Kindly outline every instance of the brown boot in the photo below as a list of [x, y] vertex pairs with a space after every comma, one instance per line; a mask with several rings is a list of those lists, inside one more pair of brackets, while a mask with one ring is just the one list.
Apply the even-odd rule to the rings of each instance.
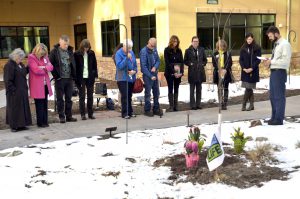
[[254, 96], [253, 89], [251, 90], [249, 95], [250, 95], [249, 99], [250, 103], [250, 105], [247, 109], [247, 111], [255, 110], [254, 109]]
[[246, 111], [246, 106], [249, 96], [249, 94], [248, 89], [245, 89], [244, 97], [243, 98], [242, 107], [241, 111]]

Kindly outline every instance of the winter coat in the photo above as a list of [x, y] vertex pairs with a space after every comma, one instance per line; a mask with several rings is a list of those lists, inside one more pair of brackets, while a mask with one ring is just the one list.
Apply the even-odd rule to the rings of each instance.
[[176, 51], [173, 49], [169, 47], [166, 47], [164, 51], [165, 67], [165, 71], [164, 73], [165, 77], [170, 77], [174, 76], [175, 71], [174, 68], [174, 64], [176, 64], [180, 65], [180, 72], [183, 76], [184, 71], [183, 56], [181, 49], [177, 49]]
[[10, 125], [11, 128], [15, 128], [24, 127], [32, 124], [31, 112], [30, 111], [28, 95], [28, 89], [26, 76], [28, 72], [28, 68], [25, 67], [22, 63], [19, 65], [23, 66], [20, 68], [15, 61], [9, 60], [4, 67], [4, 78], [6, 93], [6, 123]]
[[[153, 76], [157, 78], [157, 73], [159, 68], [160, 62], [159, 56], [157, 50], [155, 49], [150, 49], [146, 46], [140, 50], [140, 58], [141, 72], [143, 73], [143, 77], [147, 77], [147, 78], [151, 79]], [[156, 68], [156, 72], [151, 72], [152, 67], [154, 67]]]
[[[258, 45], [254, 44], [256, 45], [247, 45], [241, 49], [240, 54], [239, 62], [242, 70], [241, 71], [241, 80], [244, 82], [254, 83], [259, 82], [259, 67], [260, 61], [257, 57], [257, 56], [261, 56], [261, 49]], [[250, 73], [246, 73], [243, 69], [249, 69], [247, 68], [251, 68], [254, 70]]]
[[[57, 80], [61, 78], [61, 69], [62, 65], [61, 58], [59, 51], [59, 44], [56, 44], [52, 50], [51, 51], [49, 57], [49, 59], [53, 66], [54, 67], [51, 73], [52, 73], [54, 79]], [[73, 52], [73, 47], [69, 46], [68, 45], [68, 49], [67, 49], [70, 59], [71, 74], [71, 78], [75, 80], [76, 78], [76, 65]]]
[[[93, 85], [95, 82], [95, 78], [98, 78], [98, 74], [97, 63], [96, 57], [94, 51], [90, 50], [87, 51], [88, 63], [88, 85]], [[81, 87], [83, 78], [84, 62], [84, 56], [82, 52], [81, 51], [77, 51], [74, 53], [74, 57], [76, 65], [76, 79], [75, 84], [76, 82], [77, 87]]]
[[[29, 77], [29, 79], [30, 97], [36, 99], [45, 99], [45, 89], [44, 80], [46, 80], [46, 84], [48, 89], [49, 96], [52, 96], [52, 90], [50, 80], [48, 73], [52, 71], [53, 67], [47, 56], [45, 57], [41, 57], [39, 60], [34, 54], [30, 54], [28, 57]], [[46, 68], [44, 69], [40, 68], [40, 66], [45, 66]]]
[[[223, 51], [224, 57], [224, 69], [226, 69], [226, 73], [224, 77], [224, 84], [232, 82], [233, 80], [231, 76], [232, 76], [232, 57], [230, 52], [226, 51], [224, 53]], [[219, 62], [219, 52], [217, 51], [213, 53], [212, 60], [213, 65], [214, 69], [213, 74], [213, 82], [216, 84], [220, 83], [219, 82], [218, 66]]]
[[186, 49], [184, 57], [184, 64], [188, 66], [188, 82], [190, 83], [194, 83], [201, 82], [201, 83], [206, 81], [205, 69], [204, 67], [206, 66], [207, 62], [207, 58], [205, 53], [204, 48], [200, 47], [197, 48], [197, 53], [195, 53], [193, 46], [191, 46], [187, 49]]
[[128, 76], [127, 68], [128, 66], [128, 71], [129, 71], [133, 70], [137, 72], [137, 64], [135, 56], [133, 52], [134, 51], [129, 51], [129, 52], [132, 56], [130, 60], [126, 55], [126, 54], [123, 50], [123, 48], [120, 48], [116, 53], [115, 57], [116, 69], [116, 77], [115, 75], [116, 81], [122, 81], [135, 82], [136, 78], [136, 74], [135, 74], [130, 78], [129, 74]]

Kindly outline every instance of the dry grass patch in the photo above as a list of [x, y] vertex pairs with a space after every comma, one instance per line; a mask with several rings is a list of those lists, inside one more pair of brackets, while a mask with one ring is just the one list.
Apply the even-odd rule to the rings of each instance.
[[249, 151], [247, 155], [248, 155], [250, 160], [255, 164], [264, 164], [269, 162], [273, 162], [275, 161], [274, 154], [274, 148], [271, 144], [267, 143], [256, 142], [256, 146], [253, 150]]

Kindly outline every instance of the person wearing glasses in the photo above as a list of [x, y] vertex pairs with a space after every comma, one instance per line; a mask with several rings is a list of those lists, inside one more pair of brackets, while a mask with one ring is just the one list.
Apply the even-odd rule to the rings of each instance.
[[[132, 52], [133, 43], [131, 39], [128, 39], [123, 41], [123, 43], [122, 47], [117, 50], [115, 56], [114, 54], [114, 59], [116, 66], [116, 74], [115, 78], [117, 82], [118, 87], [121, 94], [121, 114], [122, 118], [129, 119], [132, 117], [136, 117], [137, 116], [133, 113], [132, 104], [132, 93], [135, 80], [136, 82], [137, 64], [136, 60], [133, 50]], [[128, 85], [128, 90], [127, 87], [127, 83]]]
[[50, 61], [54, 67], [52, 71], [53, 78], [55, 79], [55, 89], [57, 101], [57, 108], [59, 116], [60, 123], [71, 122], [75, 122], [78, 120], [72, 117], [72, 102], [73, 84], [73, 80], [76, 80], [76, 65], [73, 52], [73, 47], [69, 46], [70, 38], [66, 35], [62, 35], [59, 40], [59, 43], [54, 46], [50, 53], [49, 57]]
[[28, 67], [23, 64], [22, 61], [25, 57], [25, 54], [23, 50], [19, 48], [17, 48], [10, 53], [8, 62], [4, 65], [4, 73], [3, 77], [5, 85], [6, 93], [6, 122], [10, 127], [12, 132], [29, 129], [26, 126], [32, 125], [32, 121], [30, 109], [28, 95], [28, 91], [27, 80], [26, 76], [28, 72]]
[[[157, 115], [159, 116], [162, 114], [160, 110], [159, 99], [159, 84], [157, 75], [160, 64], [160, 61], [158, 53], [156, 47], [156, 39], [151, 37], [148, 41], [147, 45], [143, 48], [141, 49], [140, 54], [140, 58], [141, 70], [143, 74], [143, 78], [145, 89], [145, 97], [144, 115], [149, 117], [153, 117], [153, 115]], [[152, 89], [153, 96], [153, 100], [154, 102], [152, 110], [154, 112], [151, 112], [151, 100], [150, 102], [151, 95], [151, 91]]]
[[[190, 85], [190, 108], [193, 110], [201, 109], [201, 99], [202, 87], [202, 83], [206, 81], [205, 69], [204, 67], [206, 66], [207, 62], [207, 58], [205, 53], [204, 48], [200, 47], [199, 44], [199, 39], [197, 36], [193, 36], [192, 39], [190, 47], [185, 51], [184, 60], [184, 64], [188, 66], [188, 81]], [[196, 101], [195, 98], [195, 88], [196, 90]]]
[[42, 43], [38, 43], [34, 48], [32, 52], [28, 57], [29, 77], [30, 97], [34, 99], [35, 103], [36, 111], [37, 126], [43, 128], [49, 126], [48, 121], [48, 95], [52, 97], [52, 90], [50, 80], [48, 73], [53, 70], [53, 66], [50, 62], [48, 56], [48, 51], [47, 47]]
[[[178, 109], [178, 96], [179, 86], [181, 82], [181, 77], [183, 76], [184, 70], [183, 61], [183, 57], [182, 52], [179, 46], [180, 42], [179, 38], [175, 35], [172, 35], [169, 41], [169, 45], [165, 48], [164, 52], [165, 66], [165, 72], [164, 74], [166, 78], [168, 86], [169, 111], [177, 111]], [[174, 92], [173, 90], [174, 87]]]
[[95, 119], [95, 116], [93, 114], [93, 97], [95, 78], [98, 78], [97, 62], [95, 54], [93, 50], [91, 50], [91, 46], [89, 40], [87, 39], [83, 39], [80, 44], [79, 50], [75, 52], [74, 55], [75, 60], [76, 64], [76, 72], [77, 76], [76, 80], [76, 84], [79, 90], [79, 106], [82, 120], [86, 120], [85, 101], [87, 95], [87, 106], [88, 118], [91, 119]]

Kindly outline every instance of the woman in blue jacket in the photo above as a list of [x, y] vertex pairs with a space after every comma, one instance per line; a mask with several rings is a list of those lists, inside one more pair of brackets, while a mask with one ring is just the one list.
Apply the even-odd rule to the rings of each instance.
[[[261, 50], [260, 46], [255, 43], [254, 37], [252, 33], [248, 33], [245, 38], [245, 41], [240, 51], [240, 57], [239, 62], [242, 70], [241, 71], [241, 75], [242, 87], [246, 89], [245, 90], [242, 106], [242, 111], [249, 111], [254, 110], [254, 96], [253, 91], [256, 87], [256, 82], [259, 82], [259, 67], [260, 61], [257, 57], [257, 56], [261, 56]], [[248, 101], [250, 102], [250, 106], [246, 109], [246, 105]]]
[[[132, 40], [128, 39], [129, 40], [123, 42], [123, 47], [118, 50], [117, 51], [114, 57], [114, 59], [116, 66], [116, 74], [115, 78], [117, 82], [118, 87], [121, 94], [122, 116], [122, 118], [129, 119], [136, 116], [133, 114], [132, 105], [132, 92], [135, 80], [136, 80], [137, 66], [137, 64], [135, 56], [133, 51], [132, 50], [133, 44]], [[128, 91], [127, 88], [127, 81], [128, 83]], [[128, 52], [127, 54], [127, 50], [128, 48]]]

